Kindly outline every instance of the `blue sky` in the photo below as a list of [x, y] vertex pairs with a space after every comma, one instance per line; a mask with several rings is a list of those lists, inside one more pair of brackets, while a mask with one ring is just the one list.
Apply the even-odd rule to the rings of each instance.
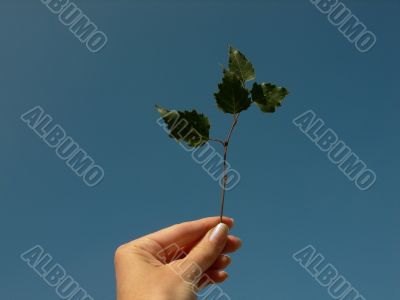
[[[234, 233], [243, 239], [243, 247], [233, 258], [229, 281], [221, 286], [232, 299], [331, 299], [326, 290], [292, 259], [293, 253], [310, 244], [317, 248], [365, 298], [394, 300], [399, 298], [400, 208], [397, 180], [399, 167], [398, 113], [399, 53], [399, 3], [395, 1], [345, 1], [346, 6], [377, 36], [377, 42], [371, 51], [361, 53], [308, 1], [74, 1], [108, 38], [108, 44], [94, 55], [39, 1], [19, 1], [3, 0], [0, 5], [0, 31], [2, 38], [0, 54], [0, 118], [2, 146], [0, 150], [0, 223], [2, 264], [0, 293], [4, 299], [56, 299], [56, 294], [19, 258], [22, 252], [37, 244], [42, 246], [97, 300], [114, 298], [113, 252], [118, 245], [162, 227], [179, 222], [219, 214], [219, 186], [175, 143], [157, 125], [154, 104], [177, 109], [196, 108], [211, 117], [213, 135], [219, 137], [226, 134], [231, 119], [215, 108], [214, 93], [221, 74], [220, 64], [226, 64], [228, 43], [238, 47], [254, 63], [258, 79], [287, 87], [291, 93], [276, 114], [263, 114], [254, 106], [242, 115], [231, 144], [230, 162], [241, 174], [241, 181], [237, 188], [227, 193], [226, 214], [236, 219]], [[359, 191], [291, 121], [310, 108], [378, 175], [375, 185], [369, 191]], [[90, 188], [20, 119], [20, 115], [38, 104], [105, 170], [105, 177], [98, 186]]]

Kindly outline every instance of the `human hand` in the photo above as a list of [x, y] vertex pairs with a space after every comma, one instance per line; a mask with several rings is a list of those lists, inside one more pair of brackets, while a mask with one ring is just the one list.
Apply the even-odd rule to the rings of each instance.
[[240, 248], [241, 242], [239, 238], [228, 234], [229, 230], [233, 225], [233, 219], [224, 217], [222, 224], [219, 217], [211, 217], [175, 225], [137, 239], [119, 247], [115, 254], [115, 265], [117, 288], [117, 300], [197, 300], [197, 293], [210, 284], [219, 283], [227, 279], [228, 275], [224, 270], [232, 261], [225, 253], [233, 252]]

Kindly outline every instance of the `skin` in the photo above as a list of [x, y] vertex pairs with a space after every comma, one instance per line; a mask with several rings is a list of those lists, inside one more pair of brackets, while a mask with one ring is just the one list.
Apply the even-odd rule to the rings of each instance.
[[223, 223], [219, 225], [220, 217], [211, 217], [194, 221], [186, 222], [169, 227], [145, 236], [118, 247], [115, 254], [115, 263], [117, 294], [117, 300], [193, 300], [197, 299], [196, 293], [208, 285], [222, 282], [226, 280], [228, 276], [227, 272], [223, 271], [231, 262], [230, 257], [224, 254], [234, 252], [240, 248], [242, 240], [228, 233], [234, 222], [232, 218], [223, 217]]

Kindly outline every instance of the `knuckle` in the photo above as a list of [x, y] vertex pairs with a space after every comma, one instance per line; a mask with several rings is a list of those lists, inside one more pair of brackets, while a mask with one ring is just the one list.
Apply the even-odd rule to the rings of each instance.
[[124, 244], [119, 246], [118, 246], [116, 250], [115, 251], [114, 256], [114, 260], [117, 261], [124, 257], [126, 252], [126, 245]]

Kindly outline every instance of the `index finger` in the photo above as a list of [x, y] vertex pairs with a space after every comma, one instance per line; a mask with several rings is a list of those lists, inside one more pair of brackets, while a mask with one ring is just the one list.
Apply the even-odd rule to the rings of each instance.
[[[185, 222], [171, 226], [150, 234], [143, 237], [154, 241], [159, 244], [162, 248], [166, 248], [172, 244], [176, 244], [177, 246], [182, 247], [186, 245], [196, 241], [202, 238], [209, 230], [217, 225], [220, 221], [220, 217], [210, 217], [201, 219], [198, 220]], [[223, 217], [222, 221], [231, 229], [235, 221], [231, 218], [227, 217]], [[141, 241], [139, 239], [137, 242]]]

